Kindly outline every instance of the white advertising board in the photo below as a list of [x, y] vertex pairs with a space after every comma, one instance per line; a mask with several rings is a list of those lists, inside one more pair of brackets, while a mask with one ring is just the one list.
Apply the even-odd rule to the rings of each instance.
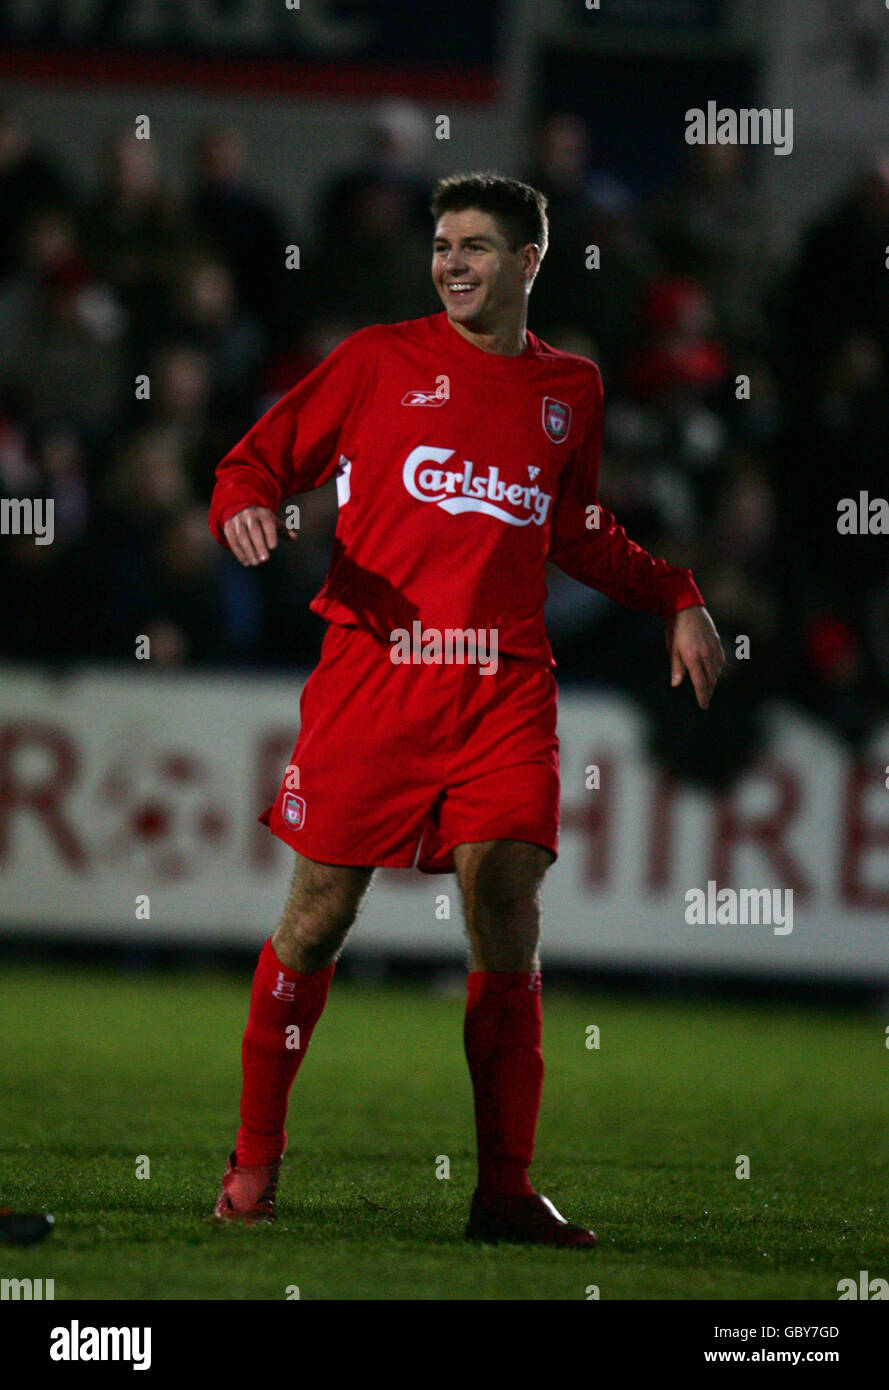
[[[784, 708], [771, 709], [769, 743], [760, 763], [724, 799], [668, 784], [643, 751], [643, 719], [621, 698], [564, 693], [559, 706], [564, 811], [560, 855], [544, 886], [544, 961], [641, 969], [707, 970], [889, 983], [889, 725], [873, 740], [866, 757], [855, 760], [818, 725]], [[276, 793], [298, 732], [300, 679], [84, 671], [59, 679], [8, 666], [0, 670], [0, 929], [8, 935], [30, 930], [133, 943], [257, 945], [273, 930], [288, 883], [292, 853], [255, 819]], [[453, 876], [381, 870], [355, 932], [363, 951], [447, 954], [464, 959], [460, 907]], [[704, 906], [705, 921], [688, 920], [696, 901]]]

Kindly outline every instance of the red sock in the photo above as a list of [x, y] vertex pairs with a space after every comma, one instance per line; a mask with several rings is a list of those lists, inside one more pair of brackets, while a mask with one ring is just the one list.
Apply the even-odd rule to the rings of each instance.
[[335, 964], [307, 975], [281, 965], [269, 939], [262, 949], [253, 982], [248, 1021], [242, 1044], [243, 1087], [241, 1101], [241, 1123], [236, 1142], [237, 1165], [245, 1166], [272, 1163], [281, 1157], [286, 1146], [285, 1122], [289, 1092], [327, 998]]
[[464, 1041], [474, 1092], [478, 1155], [478, 1189], [485, 1195], [530, 1193], [533, 1189], [526, 1174], [532, 1158], [543, 1079], [541, 992], [541, 973], [509, 973], [482, 971], [469, 973]]

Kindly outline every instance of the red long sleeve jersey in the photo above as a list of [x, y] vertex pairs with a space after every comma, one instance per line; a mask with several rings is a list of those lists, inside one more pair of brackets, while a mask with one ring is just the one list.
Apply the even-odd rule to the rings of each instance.
[[218, 465], [209, 526], [224, 545], [224, 521], [250, 504], [278, 510], [283, 500], [337, 478], [339, 513], [329, 574], [310, 607], [328, 621], [367, 628], [388, 643], [395, 629], [473, 629], [496, 630], [500, 652], [554, 666], [544, 622], [545, 560], [625, 606], [665, 616], [703, 601], [689, 571], [670, 566], [633, 543], [597, 497], [603, 418], [603, 393], [599, 369], [588, 359], [553, 348], [528, 331], [525, 351], [517, 357], [491, 354], [469, 343], [442, 313], [415, 320], [365, 328], [353, 334], [263, 416]]

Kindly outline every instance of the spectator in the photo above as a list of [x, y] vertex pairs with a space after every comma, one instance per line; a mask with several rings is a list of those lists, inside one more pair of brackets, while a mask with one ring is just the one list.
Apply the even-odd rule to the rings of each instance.
[[8, 285], [0, 303], [0, 322], [17, 349], [0, 363], [0, 385], [16, 400], [25, 418], [36, 426], [55, 419], [65, 420], [85, 434], [94, 447], [101, 447], [118, 421], [124, 385], [123, 312], [108, 285], [97, 279], [82, 254], [73, 218], [63, 210], [36, 212], [22, 229], [23, 265]]
[[120, 450], [123, 457], [129, 458], [129, 442], [152, 438], [164, 439], [175, 452], [190, 491], [199, 497], [208, 498], [212, 487], [215, 466], [231, 438], [232, 420], [228, 413], [217, 419], [212, 412], [213, 370], [210, 355], [205, 347], [172, 336], [159, 349], [149, 365], [150, 399], [132, 402], [130, 426]]
[[31, 137], [19, 113], [4, 105], [0, 105], [0, 287], [7, 278], [23, 268], [21, 237], [22, 228], [31, 221], [37, 213], [49, 211], [72, 211], [75, 205], [71, 192], [55, 161], [33, 146]]
[[350, 218], [338, 229], [336, 239], [322, 236], [313, 279], [317, 289], [310, 308], [310, 321], [316, 328], [328, 318], [332, 306], [351, 331], [375, 322], [394, 322], [435, 312], [439, 306], [430, 279], [430, 218], [422, 236], [412, 227], [409, 192], [396, 181], [369, 179], [352, 193]]
[[216, 249], [230, 269], [240, 304], [262, 327], [273, 345], [292, 334], [302, 315], [299, 272], [286, 269], [285, 250], [288, 245], [300, 246], [302, 239], [295, 228], [253, 190], [246, 179], [247, 143], [242, 133], [231, 126], [211, 126], [202, 132], [197, 145], [195, 190], [191, 203], [192, 216], [208, 245]]
[[[635, 333], [635, 309], [646, 281], [658, 267], [633, 214], [631, 195], [625, 186], [602, 171], [590, 171], [590, 138], [586, 125], [577, 116], [561, 113], [546, 118], [537, 134], [533, 162], [526, 179], [547, 194], [550, 225], [550, 246], [535, 283], [532, 308], [535, 330], [548, 340], [560, 342], [569, 334], [580, 332], [594, 339], [606, 377], [618, 370]], [[592, 246], [596, 248], [598, 267], [588, 264]]]
[[253, 423], [253, 414], [263, 366], [266, 337], [257, 320], [238, 306], [234, 278], [227, 266], [212, 254], [202, 253], [186, 262], [176, 287], [168, 333], [204, 353], [209, 371], [207, 408], [212, 418], [237, 437]]
[[129, 130], [116, 133], [106, 141], [104, 185], [88, 204], [84, 218], [87, 252], [93, 264], [100, 267], [130, 316], [131, 341], [135, 360], [164, 332], [182, 259], [200, 241], [198, 232], [160, 178], [154, 140], [139, 139]]
[[720, 143], [686, 147], [686, 170], [683, 183], [657, 197], [648, 211], [647, 222], [653, 244], [667, 271], [680, 276], [692, 276], [700, 282], [713, 305], [719, 332], [740, 344], [760, 343], [764, 337], [763, 294], [770, 275], [767, 234], [769, 221], [746, 177], [744, 148]]
[[425, 168], [427, 121], [418, 108], [407, 102], [383, 103], [375, 112], [368, 134], [366, 153], [357, 166], [333, 177], [321, 194], [317, 224], [317, 244], [311, 277], [314, 290], [306, 306], [310, 324], [316, 331], [329, 321], [333, 312], [348, 332], [373, 322], [393, 322], [434, 312], [439, 307], [430, 280], [431, 239], [430, 184]]
[[369, 196], [379, 192], [388, 193], [388, 204], [398, 209], [398, 222], [407, 236], [425, 238], [428, 244], [431, 232], [429, 205], [431, 190], [426, 164], [429, 119], [411, 102], [383, 102], [375, 111], [369, 127], [365, 153], [355, 167], [335, 176], [321, 193], [318, 217], [318, 236], [322, 245], [337, 242], [342, 235], [347, 235], [353, 218], [357, 215], [366, 216]]
[[889, 352], [889, 286], [885, 263], [889, 232], [889, 157], [880, 156], [856, 178], [847, 193], [816, 220], [804, 236], [797, 259], [788, 277], [785, 305], [790, 362], [786, 385], [793, 401], [804, 410], [823, 385], [825, 371], [849, 336], [865, 335], [876, 342], [885, 357]]
[[39, 662], [70, 661], [72, 653], [86, 656], [92, 649], [94, 611], [92, 602], [90, 544], [87, 533], [90, 517], [89, 494], [84, 469], [84, 452], [80, 438], [68, 425], [60, 424], [41, 431], [25, 431], [8, 416], [0, 420], [0, 494], [30, 501], [35, 506], [53, 505], [51, 543], [40, 544], [29, 534], [4, 536], [0, 552], [0, 586], [7, 600], [0, 608], [0, 652], [18, 659]]

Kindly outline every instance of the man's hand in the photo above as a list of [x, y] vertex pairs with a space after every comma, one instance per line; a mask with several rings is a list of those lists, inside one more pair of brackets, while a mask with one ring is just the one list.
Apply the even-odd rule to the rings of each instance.
[[244, 566], [252, 566], [268, 560], [270, 552], [277, 547], [277, 534], [280, 529], [292, 540], [297, 539], [297, 532], [284, 526], [271, 509], [261, 506], [249, 506], [228, 518], [223, 527], [225, 538], [233, 554]]
[[717, 680], [725, 662], [723, 648], [714, 624], [706, 608], [695, 605], [665, 619], [666, 642], [671, 662], [671, 683], [674, 688], [680, 685], [687, 670], [691, 679], [699, 705], [703, 709], [707, 709]]

